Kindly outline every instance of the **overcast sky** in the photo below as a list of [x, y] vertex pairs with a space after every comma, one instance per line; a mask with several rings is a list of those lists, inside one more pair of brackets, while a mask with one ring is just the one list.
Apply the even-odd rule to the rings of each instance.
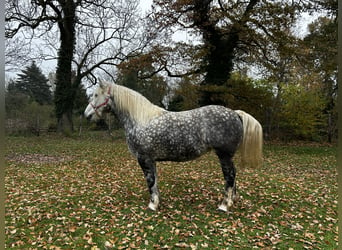
[[140, 8], [144, 11], [146, 11], [150, 9], [151, 8], [152, 0], [140, 0]]

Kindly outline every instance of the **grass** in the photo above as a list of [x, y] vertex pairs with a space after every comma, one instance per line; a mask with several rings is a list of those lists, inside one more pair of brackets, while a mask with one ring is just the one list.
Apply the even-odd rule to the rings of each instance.
[[231, 249], [235, 248], [286, 249], [337, 249], [337, 192], [336, 147], [329, 145], [293, 144], [267, 143], [264, 150], [265, 162], [263, 168], [255, 170], [249, 169], [237, 172], [237, 185], [241, 198], [228, 215], [215, 210], [223, 197], [223, 177], [215, 155], [209, 153], [194, 161], [179, 163], [158, 163], [159, 185], [162, 197], [161, 206], [159, 212], [153, 212], [146, 209], [149, 197], [142, 172], [136, 161], [129, 153], [122, 133], [115, 134], [114, 139], [103, 132], [85, 136], [72, 138], [61, 138], [55, 135], [39, 137], [6, 137], [6, 156], [7, 162], [5, 183], [6, 193], [6, 248], [18, 249], [172, 249], [176, 248], [195, 249]]

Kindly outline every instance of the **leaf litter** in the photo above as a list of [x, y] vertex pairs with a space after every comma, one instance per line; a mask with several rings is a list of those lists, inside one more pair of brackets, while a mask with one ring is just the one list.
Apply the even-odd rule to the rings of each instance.
[[[322, 146], [323, 153], [317, 154], [317, 146], [305, 145], [297, 146], [299, 153], [291, 147], [282, 145], [265, 145], [265, 163], [263, 168], [255, 170], [247, 169], [237, 172], [237, 182], [240, 199], [228, 214], [219, 213], [216, 209], [223, 196], [223, 178], [215, 155], [210, 153], [194, 161], [179, 163], [158, 163], [159, 185], [162, 197], [161, 209], [155, 213], [146, 209], [147, 202], [149, 197], [143, 175], [136, 161], [130, 155], [124, 140], [113, 141], [73, 139], [60, 140], [51, 138], [56, 146], [52, 155], [42, 149], [44, 145], [30, 147], [32, 152], [15, 155], [18, 145], [9, 139], [9, 144], [5, 182], [6, 194], [6, 248], [56, 249], [84, 248], [97, 249], [167, 249], [180, 248], [189, 249], [256, 248], [267, 249], [290, 248], [314, 249], [337, 248], [337, 174], [335, 166], [334, 148]], [[28, 146], [32, 139], [21, 138], [23, 147]], [[83, 144], [92, 143], [91, 149]], [[59, 154], [65, 156], [57, 158]]]

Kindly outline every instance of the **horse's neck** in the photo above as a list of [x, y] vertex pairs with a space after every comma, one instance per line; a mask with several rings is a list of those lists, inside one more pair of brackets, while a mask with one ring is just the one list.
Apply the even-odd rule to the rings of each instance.
[[137, 126], [137, 124], [135, 120], [131, 118], [128, 114], [119, 110], [115, 108], [115, 105], [112, 109], [112, 110], [119, 121], [120, 124], [124, 129], [126, 133], [126, 134], [130, 134]]
[[130, 127], [140, 125], [145, 125], [152, 119], [167, 111], [155, 105], [154, 105], [141, 95], [139, 93], [125, 87], [119, 85], [113, 84], [111, 87], [111, 96], [113, 100], [113, 107], [114, 111], [117, 115], [124, 127]]
[[[118, 108], [116, 102], [113, 101], [111, 109], [115, 116], [118, 120], [120, 125], [123, 127], [126, 132], [127, 133], [133, 129], [136, 125], [136, 123], [134, 119], [126, 112]], [[112, 98], [114, 99], [113, 95]]]

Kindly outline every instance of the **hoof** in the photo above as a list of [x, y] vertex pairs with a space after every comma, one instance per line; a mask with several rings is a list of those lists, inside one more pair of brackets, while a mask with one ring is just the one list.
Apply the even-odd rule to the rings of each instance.
[[151, 202], [150, 202], [148, 206], [149, 209], [153, 211], [157, 211], [158, 207], [157, 205]]
[[151, 199], [149, 203], [148, 208], [153, 211], [157, 211], [159, 204], [159, 197], [155, 195], [151, 198]]
[[218, 210], [226, 213], [228, 212], [228, 207], [226, 205], [222, 204], [218, 207]]

